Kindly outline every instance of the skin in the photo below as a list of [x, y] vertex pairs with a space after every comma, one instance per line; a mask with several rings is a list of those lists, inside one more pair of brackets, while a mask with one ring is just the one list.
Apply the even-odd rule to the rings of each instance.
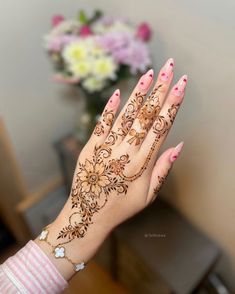
[[[154, 79], [152, 69], [143, 75], [140, 79], [125, 105], [116, 119], [115, 118], [120, 102], [120, 93], [117, 89], [108, 102], [92, 135], [79, 156], [69, 199], [55, 221], [46, 228], [47, 235], [45, 240], [36, 238], [35, 242], [48, 256], [67, 281], [75, 274], [74, 265], [84, 262], [86, 264], [94, 255], [108, 234], [119, 224], [137, 213], [153, 202], [173, 164], [182, 149], [183, 144], [179, 144], [177, 147], [168, 149], [158, 158], [159, 150], [169, 132], [179, 108], [183, 100], [187, 77], [183, 76], [171, 90], [170, 87], [173, 77], [174, 60], [169, 59], [160, 71], [152, 91], [149, 96], [145, 98], [150, 89]], [[54, 249], [64, 247], [65, 257], [55, 259]]]

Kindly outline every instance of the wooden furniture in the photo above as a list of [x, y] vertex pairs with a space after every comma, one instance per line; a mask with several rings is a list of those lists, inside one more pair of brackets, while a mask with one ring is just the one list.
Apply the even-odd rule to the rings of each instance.
[[20, 201], [26, 197], [27, 191], [23, 180], [20, 173], [18, 165], [12, 150], [10, 141], [7, 134], [3, 121], [0, 118], [0, 211], [1, 217], [7, 227], [11, 232], [15, 238], [18, 242], [23, 243], [28, 239], [29, 233], [25, 224], [21, 217], [17, 212], [15, 208]]
[[[157, 286], [154, 279], [156, 273], [161, 276], [173, 293], [177, 293], [182, 294], [191, 293], [199, 288], [212, 270], [219, 256], [219, 248], [210, 240], [189, 223], [171, 206], [165, 202], [159, 199], [157, 202], [132, 219], [115, 230], [115, 234], [117, 242], [117, 250], [116, 254], [117, 258], [117, 280], [127, 287], [130, 283], [130, 280], [135, 280], [138, 276], [140, 283], [130, 287], [134, 288], [135, 293], [153, 293]], [[139, 292], [140, 287], [144, 290]], [[130, 253], [132, 258], [130, 263]], [[156, 292], [160, 294], [166, 292]]]
[[[123, 224], [112, 233], [111, 239], [107, 240], [104, 246], [105, 248], [98, 255], [97, 260], [109, 270], [114, 278], [121, 283], [133, 293], [156, 294], [175, 293], [184, 294], [191, 293], [200, 287], [202, 281], [206, 278], [213, 268], [219, 255], [219, 248], [210, 240], [195, 228], [170, 205], [158, 199], [158, 201], [128, 222]], [[74, 169], [80, 151], [82, 147], [71, 134], [55, 144], [59, 156], [63, 174], [69, 191], [71, 186]]]
[[86, 269], [82, 271], [77, 275], [74, 276], [69, 283], [69, 287], [62, 294], [75, 294], [79, 293], [92, 294], [128, 294], [129, 292], [123, 287], [118, 283], [114, 281], [108, 272], [107, 272], [94, 262], [90, 262]]

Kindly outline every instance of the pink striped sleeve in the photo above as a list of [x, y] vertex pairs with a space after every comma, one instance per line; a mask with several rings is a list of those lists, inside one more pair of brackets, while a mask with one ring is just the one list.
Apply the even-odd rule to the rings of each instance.
[[35, 242], [29, 241], [24, 247], [13, 256], [7, 259], [4, 264], [0, 265], [0, 293], [40, 293], [47, 294], [60, 293], [66, 288], [68, 284], [42, 250], [37, 246]]

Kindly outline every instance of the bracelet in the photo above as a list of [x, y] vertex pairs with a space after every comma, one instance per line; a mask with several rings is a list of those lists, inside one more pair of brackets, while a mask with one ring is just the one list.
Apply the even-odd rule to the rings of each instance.
[[85, 268], [85, 264], [84, 262], [78, 263], [73, 262], [67, 255], [66, 250], [64, 246], [54, 246], [48, 239], [49, 231], [47, 226], [46, 228], [44, 228], [39, 236], [39, 240], [42, 241], [46, 242], [51, 248], [52, 246], [52, 254], [53, 254], [55, 258], [60, 259], [64, 258], [65, 259], [73, 266], [75, 272], [77, 272]]

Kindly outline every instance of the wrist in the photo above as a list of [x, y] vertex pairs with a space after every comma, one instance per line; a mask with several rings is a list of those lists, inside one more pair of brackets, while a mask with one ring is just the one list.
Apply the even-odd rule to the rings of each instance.
[[[59, 245], [57, 244], [63, 243], [58, 237], [60, 230], [64, 227], [65, 223], [62, 217], [58, 217], [54, 222], [47, 226], [44, 230], [44, 232], [48, 232], [45, 239], [40, 239], [39, 235], [35, 240], [35, 242], [48, 257], [58, 270], [65, 279], [68, 280], [79, 270], [75, 267], [78, 266], [81, 270], [87, 262], [93, 257], [103, 242], [110, 232], [109, 228], [105, 225], [98, 222], [95, 223], [90, 226], [83, 238], [75, 238], [69, 242], [65, 244]], [[59, 251], [64, 250], [66, 258], [58, 258], [55, 253], [57, 249]]]

